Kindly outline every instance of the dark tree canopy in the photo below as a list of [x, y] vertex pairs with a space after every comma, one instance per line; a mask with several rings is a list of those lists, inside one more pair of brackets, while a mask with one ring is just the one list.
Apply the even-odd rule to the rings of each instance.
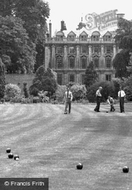
[[55, 91], [57, 88], [56, 76], [54, 72], [53, 73], [52, 69], [47, 68], [49, 69], [45, 70], [44, 66], [40, 66], [37, 70], [35, 76], [34, 81], [33, 79], [33, 84], [30, 88], [30, 93], [34, 88], [37, 89], [39, 91], [43, 90], [44, 91], [48, 91], [48, 95], [51, 96], [49, 95], [54, 95], [52, 94], [56, 92]]
[[[41, 65], [44, 63], [44, 51], [45, 35], [47, 31], [47, 19], [49, 16], [49, 11], [50, 11], [48, 3], [43, 1], [44, 0], [0, 0], [0, 14], [2, 19], [0, 19], [2, 21], [8, 17], [8, 21], [4, 23], [4, 27], [3, 28], [3, 23], [1, 23], [0, 29], [3, 34], [2, 34], [3, 39], [5, 35], [5, 40], [3, 45], [4, 47], [2, 54], [0, 55], [2, 58], [4, 63], [4, 65], [6, 61], [6, 66], [10, 64], [10, 70], [13, 72], [20, 69], [17, 68], [23, 66], [24, 64], [23, 71], [24, 72], [28, 72], [33, 69], [35, 63], [36, 61], [36, 69]], [[18, 38], [15, 33], [15, 30], [20, 30], [20, 34]], [[13, 41], [16, 37], [16, 42], [10, 46], [9, 41]], [[26, 44], [27, 42], [27, 47], [23, 47], [23, 41], [24, 39]], [[28, 40], [24, 37], [23, 39], [22, 33], [27, 35]], [[11, 56], [7, 52], [7, 48], [9, 51], [9, 46], [10, 50]], [[21, 47], [21, 57], [18, 52], [20, 52], [19, 51]], [[13, 56], [12, 52], [16, 54], [17, 55], [13, 57]], [[20, 20], [18, 24], [18, 19], [21, 20], [21, 27], [20, 24]], [[6, 38], [8, 34], [8, 42], [7, 42]], [[17, 42], [19, 45], [19, 47], [16, 47]], [[28, 56], [27, 57], [26, 51], [28, 52]], [[14, 29], [14, 33], [12, 33], [13, 31]], [[11, 67], [12, 64], [13, 67]], [[10, 22], [9, 20], [10, 17]]]
[[129, 60], [130, 57], [129, 52], [128, 50], [121, 50], [120, 52], [116, 54], [115, 58], [113, 60], [113, 67], [114, 67], [116, 72], [115, 73], [115, 77], [123, 78], [124, 77], [128, 77], [129, 75], [129, 71], [128, 73], [127, 68]]
[[8, 72], [12, 72], [14, 73], [20, 70], [22, 72], [24, 72], [24, 70], [30, 71], [34, 69], [33, 68], [35, 61], [35, 57], [36, 53], [35, 48], [35, 44], [30, 40], [25, 28], [23, 27], [23, 23], [24, 23], [21, 19], [13, 16], [9, 16], [3, 17], [0, 16], [0, 45], [1, 43], [0, 51], [0, 55], [5, 65]]
[[128, 49], [126, 50], [132, 51], [132, 21], [129, 21], [125, 19], [121, 18], [118, 21], [118, 29], [116, 31], [115, 41], [119, 46], [119, 48], [124, 49]]
[[86, 87], [86, 88], [90, 86], [97, 80], [98, 76], [96, 71], [95, 70], [93, 62], [91, 61], [89, 64], [89, 65], [86, 70], [85, 73], [84, 83]]
[[5, 67], [0, 57], [0, 99], [4, 97], [5, 87]]
[[[116, 77], [120, 77], [120, 78], [124, 77], [128, 77], [130, 73], [131, 72], [128, 72], [127, 68], [129, 64], [130, 60], [130, 54], [132, 51], [132, 21], [129, 21], [125, 19], [121, 18], [119, 18], [118, 23], [118, 29], [116, 31], [115, 41], [116, 43], [122, 51], [119, 52], [115, 57], [113, 61], [113, 65], [116, 71]], [[129, 65], [129, 69], [130, 71], [130, 67]]]

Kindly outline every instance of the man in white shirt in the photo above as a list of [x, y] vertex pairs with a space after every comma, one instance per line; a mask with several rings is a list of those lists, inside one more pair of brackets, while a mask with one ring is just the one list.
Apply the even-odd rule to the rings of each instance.
[[64, 100], [65, 98], [65, 110], [64, 114], [67, 114], [67, 110], [69, 106], [69, 115], [71, 111], [71, 102], [73, 98], [72, 92], [70, 90], [68, 86], [67, 89], [65, 93]]
[[124, 97], [126, 96], [125, 92], [121, 86], [120, 88], [120, 92], [119, 90], [118, 95], [120, 106], [120, 110], [121, 114], [123, 112], [125, 112], [124, 109]]
[[97, 104], [94, 110], [94, 111], [99, 112], [101, 111], [99, 111], [100, 107], [100, 106], [102, 95], [101, 93], [102, 87], [101, 88], [100, 86], [96, 92], [96, 100]]

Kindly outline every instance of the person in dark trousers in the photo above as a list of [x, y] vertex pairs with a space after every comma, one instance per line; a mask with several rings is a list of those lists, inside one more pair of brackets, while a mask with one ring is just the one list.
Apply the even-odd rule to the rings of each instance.
[[96, 102], [97, 104], [94, 110], [94, 111], [99, 112], [100, 112], [100, 106], [102, 95], [101, 93], [102, 87], [99, 87], [97, 91], [96, 92]]
[[[71, 111], [71, 103], [73, 98], [72, 92], [70, 90], [68, 86], [66, 92], [65, 93], [64, 99], [65, 99], [65, 111], [64, 111], [64, 114], [67, 114], [67, 109], [68, 109], [69, 113], [70, 114]], [[69, 108], [69, 109], [68, 109]]]
[[118, 93], [119, 102], [120, 108], [120, 112], [122, 112], [120, 113], [125, 112], [124, 109], [124, 99], [126, 95], [124, 89], [123, 91], [123, 87], [120, 87], [120, 89]]
[[114, 99], [110, 96], [109, 95], [107, 101], [110, 106], [110, 112], [114, 112], [115, 111], [114, 104]]

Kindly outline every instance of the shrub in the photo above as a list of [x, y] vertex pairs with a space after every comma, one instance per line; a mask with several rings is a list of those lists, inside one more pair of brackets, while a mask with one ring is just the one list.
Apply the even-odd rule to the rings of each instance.
[[76, 100], [85, 99], [86, 97], [86, 93], [87, 91], [85, 85], [76, 84], [72, 86], [71, 89], [71, 90], [73, 94], [73, 101]]
[[104, 101], [104, 103], [107, 99], [109, 94], [110, 95], [114, 97], [115, 92], [115, 88], [113, 83], [108, 81], [103, 81], [101, 82], [97, 82], [91, 86], [87, 89], [87, 98], [89, 101], [90, 102], [95, 102], [96, 100], [96, 92], [100, 85], [101, 87], [102, 85], [103, 90], [102, 88], [102, 101]]
[[4, 96], [5, 90], [5, 66], [2, 61], [1, 57], [0, 59], [0, 98], [1, 100]]
[[132, 74], [129, 78], [128, 76], [128, 79], [124, 81], [124, 90], [126, 94], [126, 98], [128, 101], [132, 101]]
[[5, 86], [5, 97], [4, 97], [6, 101], [8, 101], [12, 100], [12, 99], [20, 96], [21, 92], [21, 90], [18, 85], [14, 84], [8, 84], [6, 85]]
[[35, 85], [31, 85], [29, 89], [29, 91], [30, 95], [34, 96], [38, 96], [39, 90], [36, 86], [35, 88]]
[[44, 67], [45, 66], [41, 66], [37, 69], [35, 77], [33, 80], [33, 84], [32, 86], [36, 87], [39, 91], [43, 90], [44, 91], [48, 91], [48, 95], [49, 97], [52, 96], [55, 92], [57, 88], [56, 75], [55, 71], [54, 73], [53, 70], [48, 68], [46, 71]]
[[63, 102], [64, 96], [66, 89], [66, 85], [58, 85], [57, 90], [56, 90], [54, 99], [55, 99], [59, 102]]

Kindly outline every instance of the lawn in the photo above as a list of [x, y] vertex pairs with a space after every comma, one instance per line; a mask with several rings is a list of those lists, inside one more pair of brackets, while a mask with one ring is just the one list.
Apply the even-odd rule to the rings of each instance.
[[[1, 152], [0, 157], [0, 175], [2, 178], [11, 177], [49, 178], [49, 190], [125, 190], [132, 189], [132, 111], [132, 103], [125, 103], [125, 113], [119, 113], [119, 108], [118, 104], [115, 105], [116, 111], [113, 113], [105, 113], [109, 109], [108, 105], [101, 105], [101, 112], [97, 113], [93, 111], [95, 104], [72, 104], [72, 110], [71, 114], [64, 115], [64, 105], [44, 104], [40, 103], [36, 104], [7, 104], [0, 104], [0, 148]], [[19, 161], [8, 159], [8, 155], [5, 150], [10, 146], [12, 153], [20, 155]], [[83, 170], [77, 170], [76, 166], [80, 161], [83, 165]], [[122, 169], [126, 164], [129, 168], [129, 173], [123, 173]]]

